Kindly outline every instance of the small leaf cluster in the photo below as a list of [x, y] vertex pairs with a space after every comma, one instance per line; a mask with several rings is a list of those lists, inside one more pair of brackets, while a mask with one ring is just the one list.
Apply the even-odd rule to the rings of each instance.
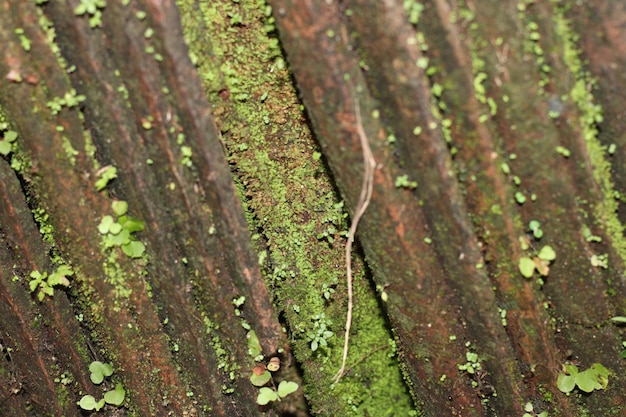
[[311, 345], [311, 350], [316, 351], [320, 346], [324, 348], [328, 346], [327, 340], [331, 338], [335, 334], [328, 329], [332, 324], [331, 320], [326, 318], [324, 313], [313, 315], [312, 320], [314, 321], [313, 325], [313, 329], [307, 332], [306, 335]]
[[467, 349], [466, 354], [466, 363], [458, 365], [458, 369], [462, 371], [466, 371], [468, 374], [473, 375], [476, 371], [480, 371], [482, 368], [478, 354]]
[[332, 208], [329, 209], [326, 215], [321, 220], [325, 230], [317, 234], [317, 239], [322, 240], [327, 240], [329, 244], [333, 244], [337, 236], [343, 237], [347, 237], [348, 233], [346, 220], [348, 215], [344, 208], [344, 202], [343, 201], [332, 204]]
[[16, 140], [19, 134], [15, 131], [9, 130], [4, 133], [2, 140], [0, 140], [0, 155], [8, 156], [11, 151], [13, 151], [13, 144]]
[[409, 179], [408, 175], [403, 175], [395, 178], [394, 185], [397, 188], [402, 188], [413, 189], [417, 188], [418, 184], [417, 181], [409, 180]]
[[77, 106], [86, 99], [86, 95], [78, 95], [75, 89], [71, 89], [69, 92], [65, 93], [63, 97], [55, 97], [50, 101], [46, 103], [47, 107], [51, 110], [52, 115], [56, 115], [61, 111], [63, 107], [71, 108]]
[[[267, 366], [260, 364], [255, 367], [252, 374], [249, 378], [252, 384], [260, 388], [257, 398], [257, 403], [260, 405], [265, 405], [274, 401], [278, 401], [297, 390], [299, 386], [296, 382], [288, 381], [281, 381], [275, 388], [271, 372], [276, 372], [280, 367], [280, 362], [279, 358], [275, 357], [270, 360]], [[271, 382], [272, 387], [266, 387], [265, 385]]]
[[[518, 262], [518, 268], [521, 274], [526, 278], [531, 279], [534, 275], [536, 270], [542, 277], [548, 276], [550, 268], [549, 267], [550, 263], [556, 259], [556, 253], [552, 247], [548, 245], [544, 245], [539, 251], [534, 253], [530, 256], [521, 256]], [[539, 222], [535, 220], [531, 220], [529, 223], [528, 228], [536, 240], [543, 238], [543, 231]], [[522, 250], [528, 250], [530, 247], [530, 242], [529, 237], [525, 236], [520, 238], [520, 242]]]
[[[297, 383], [288, 381], [281, 381], [276, 389], [272, 376], [272, 372], [277, 372], [280, 368], [280, 359], [276, 356], [271, 358], [267, 364], [260, 363], [255, 366], [252, 373], [249, 378], [251, 382], [254, 386], [260, 387], [259, 393], [257, 399], [258, 405], [265, 405], [273, 401], [279, 400], [296, 391], [299, 387]], [[255, 358], [255, 362], [263, 359], [262, 349], [258, 338], [254, 330], [250, 330], [247, 335], [248, 343], [248, 354]], [[267, 383], [271, 383], [271, 387], [266, 387]]]
[[257, 403], [260, 405], [265, 405], [273, 401], [279, 400], [294, 392], [298, 390], [298, 384], [294, 382], [290, 381], [281, 381], [277, 389], [266, 387], [262, 387], [257, 398]]
[[576, 387], [580, 390], [586, 393], [590, 393], [596, 390], [606, 389], [608, 382], [609, 370], [599, 363], [593, 363], [591, 367], [583, 371], [579, 371], [578, 367], [573, 364], [563, 364], [563, 372], [559, 373], [557, 380], [557, 386], [560, 391], [567, 394], [573, 391]]
[[[124, 401], [126, 392], [121, 383], [117, 383], [115, 389], [105, 392], [103, 399], [97, 400], [92, 395], [86, 395], [82, 397], [78, 404], [83, 410], [91, 411], [93, 410], [98, 411], [103, 408], [105, 404], [121, 406]], [[94, 361], [89, 365], [90, 374], [90, 378], [93, 383], [97, 385], [101, 384], [105, 378], [111, 376], [113, 373], [113, 368], [111, 364], [106, 364], [99, 361]]]
[[134, 233], [144, 230], [144, 222], [127, 215], [128, 205], [126, 201], [114, 201], [112, 204], [113, 211], [118, 217], [116, 221], [113, 216], [107, 215], [103, 217], [98, 227], [98, 231], [103, 235], [103, 242], [105, 249], [113, 247], [120, 247], [125, 254], [132, 258], [138, 258], [142, 257], [145, 251], [145, 245], [134, 236]]
[[66, 265], [61, 265], [55, 272], [48, 275], [45, 271], [42, 273], [36, 270], [30, 273], [30, 277], [32, 278], [29, 282], [30, 293], [34, 292], [38, 289], [37, 297], [40, 302], [44, 299], [45, 295], [52, 297], [54, 294], [54, 286], [60, 285], [66, 287], [70, 286], [70, 281], [66, 278], [74, 274], [70, 267]]
[[117, 168], [113, 166], [109, 165], [101, 169], [98, 173], [98, 180], [96, 180], [95, 185], [97, 191], [103, 190], [113, 179], [117, 178]]
[[100, 27], [102, 26], [102, 19], [101, 21], [102, 14], [101, 10], [106, 6], [106, 0], [80, 0], [79, 4], [74, 10], [74, 15], [81, 16], [87, 14], [89, 15], [89, 23], [91, 28]]
[[535, 256], [531, 257], [525, 256], [520, 258], [518, 266], [520, 272], [524, 277], [529, 279], [534, 276], [535, 270], [540, 273], [540, 275], [546, 277], [549, 273], [549, 266], [552, 261], [556, 259], [556, 253], [551, 246], [546, 245], [542, 247], [540, 251]]

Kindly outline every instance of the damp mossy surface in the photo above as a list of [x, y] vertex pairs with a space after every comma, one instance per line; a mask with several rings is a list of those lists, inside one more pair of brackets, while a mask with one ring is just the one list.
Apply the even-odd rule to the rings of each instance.
[[398, 365], [393, 337], [385, 322], [378, 296], [365, 276], [362, 260], [355, 261], [355, 313], [346, 374], [339, 384], [332, 386], [332, 378], [340, 367], [347, 302], [346, 297], [344, 248], [348, 221], [315, 141], [312, 137], [281, 53], [269, 6], [261, 1], [221, 1], [208, 4], [182, 0], [178, 4], [191, 57], [197, 66], [224, 142], [266, 278], [278, 311], [287, 327], [295, 359], [301, 364], [304, 378], [304, 390], [313, 415], [343, 416], [348, 415], [417, 415]]

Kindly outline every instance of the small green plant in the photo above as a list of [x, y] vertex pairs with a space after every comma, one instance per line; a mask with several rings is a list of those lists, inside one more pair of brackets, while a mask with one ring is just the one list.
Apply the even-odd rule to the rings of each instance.
[[590, 258], [590, 262], [592, 266], [596, 267], [600, 267], [604, 269], [608, 269], [608, 254], [603, 254], [599, 255], [593, 254]]
[[32, 42], [25, 34], [24, 29], [22, 28], [17, 28], [13, 31], [19, 37], [21, 45], [24, 50], [24, 51], [28, 52], [31, 50]]
[[403, 176], [396, 177], [395, 180], [394, 184], [396, 188], [402, 188], [413, 189], [417, 188], [418, 184], [417, 181], [410, 181], [408, 175], [401, 175]]
[[548, 412], [546, 411], [545, 410], [539, 413], [535, 412], [533, 404], [530, 401], [525, 404], [524, 409], [525, 412], [522, 417], [548, 417]]
[[308, 339], [310, 343], [311, 349], [312, 351], [316, 351], [320, 346], [324, 348], [328, 348], [328, 340], [335, 334], [328, 329], [332, 324], [331, 320], [326, 318], [324, 313], [313, 315], [312, 320], [314, 321], [313, 325], [313, 329], [306, 333]]
[[[124, 401], [126, 392], [121, 383], [118, 383], [113, 390], [106, 391], [102, 399], [97, 400], [91, 395], [86, 395], [82, 397], [78, 404], [83, 410], [91, 411], [93, 410], [98, 411], [103, 408], [105, 404], [108, 404], [120, 407]], [[111, 376], [113, 373], [113, 368], [111, 364], [106, 364], [99, 361], [93, 361], [89, 367], [91, 381], [96, 385], [101, 384], [105, 378]]]
[[91, 28], [100, 27], [102, 26], [102, 14], [101, 10], [106, 6], [106, 0], [80, 0], [79, 5], [74, 9], [74, 13], [76, 16], [89, 15], [89, 24]]
[[36, 270], [30, 273], [30, 277], [32, 278], [29, 282], [29, 286], [31, 293], [35, 292], [38, 289], [37, 299], [41, 302], [44, 298], [47, 295], [51, 297], [54, 295], [54, 286], [60, 285], [66, 287], [70, 286], [70, 281], [66, 278], [74, 274], [70, 267], [66, 265], [61, 265], [55, 272], [49, 275], [44, 270], [43, 274]]
[[539, 239], [543, 236], [543, 232], [538, 221], [532, 219], [529, 223], [529, 229], [533, 234], [534, 238], [538, 240]]
[[322, 286], [322, 294], [325, 300], [330, 300], [331, 296], [335, 293], [335, 290], [332, 285], [330, 285], [326, 283], [325, 282]]
[[529, 279], [533, 277], [536, 270], [540, 275], [544, 277], [548, 276], [550, 263], [556, 259], [556, 253], [552, 247], [548, 245], [541, 247], [541, 250], [532, 257], [524, 256], [519, 259], [518, 266], [520, 272], [524, 277]]
[[10, 130], [5, 132], [3, 137], [0, 141], [0, 155], [8, 156], [11, 151], [13, 151], [13, 144], [16, 140], [18, 136], [17, 132]]
[[83, 95], [78, 95], [76, 89], [71, 89], [70, 91], [65, 93], [63, 97], [55, 97], [50, 101], [46, 103], [47, 107], [50, 109], [52, 114], [55, 115], [61, 111], [63, 107], [72, 108], [77, 106], [87, 98]]
[[571, 154], [571, 152], [566, 148], [562, 146], [557, 146], [555, 149], [557, 153], [568, 159]]
[[596, 390], [606, 389], [608, 382], [609, 370], [599, 363], [593, 363], [591, 367], [583, 371], [579, 371], [578, 367], [573, 364], [563, 364], [563, 372], [560, 372], [557, 379], [557, 387], [562, 392], [568, 394], [576, 388], [586, 393], [590, 393]]
[[332, 208], [328, 212], [321, 220], [324, 226], [324, 230], [316, 236], [320, 240], [326, 239], [329, 244], [333, 244], [337, 236], [343, 237], [347, 237], [348, 233], [347, 228], [346, 219], [348, 215], [344, 210], [344, 202], [340, 200], [340, 202], [332, 204]]
[[98, 230], [103, 236], [103, 244], [105, 249], [116, 247], [120, 247], [125, 254], [132, 258], [141, 258], [145, 251], [145, 245], [134, 236], [134, 233], [144, 230], [144, 222], [127, 215], [128, 205], [126, 201], [114, 201], [112, 204], [113, 211], [118, 217], [116, 221], [111, 215], [105, 215], [98, 226]]
[[466, 362], [458, 365], [458, 369], [466, 372], [471, 375], [475, 375], [476, 371], [480, 371], [482, 368], [478, 354], [470, 350], [469, 349], [469, 342], [465, 344], [468, 349], [466, 352]]
[[[274, 355], [266, 364], [262, 363], [258, 363], [253, 369], [252, 373], [249, 378], [253, 385], [260, 388], [257, 400], [258, 405], [265, 405], [273, 401], [279, 400], [294, 392], [298, 389], [298, 383], [287, 381], [281, 381], [276, 389], [275, 384], [273, 380], [272, 373], [277, 372], [280, 368], [280, 358]], [[250, 330], [247, 335], [248, 343], [248, 354], [253, 357], [258, 362], [264, 358], [259, 340], [254, 330]], [[269, 382], [272, 387], [265, 387]]]
[[298, 384], [294, 382], [290, 381], [281, 381], [277, 388], [261, 387], [259, 394], [257, 398], [257, 403], [260, 405], [265, 405], [272, 401], [279, 400], [294, 392], [298, 389]]
[[[299, 387], [296, 382], [288, 381], [281, 381], [276, 388], [273, 380], [272, 373], [277, 371], [280, 367], [280, 361], [278, 357], [272, 357], [267, 365], [261, 364], [257, 365], [253, 370], [253, 372], [249, 379], [253, 385], [260, 387], [258, 396], [257, 397], [257, 403], [260, 405], [265, 405], [274, 401], [279, 401], [283, 398], [296, 391]], [[264, 386], [271, 382], [271, 387]]]
[[101, 191], [106, 188], [110, 181], [117, 178], [117, 168], [113, 166], [109, 165], [99, 170], [97, 174], [98, 178], [95, 183], [96, 190]]

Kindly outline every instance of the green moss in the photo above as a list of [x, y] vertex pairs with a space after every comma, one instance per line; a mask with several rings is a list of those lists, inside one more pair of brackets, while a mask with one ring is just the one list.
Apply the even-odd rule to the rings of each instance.
[[611, 177], [611, 165], [607, 157], [607, 147], [600, 142], [599, 137], [598, 124], [603, 121], [602, 109], [593, 96], [593, 88], [595, 84], [590, 75], [584, 68], [576, 42], [578, 38], [565, 17], [563, 9], [558, 7], [558, 2], [554, 1], [555, 11], [552, 18], [555, 31], [561, 39], [564, 51], [563, 60], [576, 79], [568, 95], [579, 110], [579, 123], [582, 131], [590, 161], [593, 167], [593, 175], [602, 192], [602, 199], [594, 208], [594, 213], [597, 221], [604, 227], [606, 232], [611, 238], [613, 246], [623, 262], [626, 262], [626, 240], [623, 234], [624, 226], [620, 221], [617, 213], [619, 206], [619, 195], [615, 189]]
[[[233, 355], [229, 351], [226, 346], [220, 338], [216, 331], [220, 327], [203, 313], [203, 321], [205, 329], [205, 333], [210, 336], [210, 343], [218, 359], [218, 370], [229, 376], [230, 381], [234, 381], [237, 373], [240, 369]], [[228, 391], [228, 387], [223, 390]]]
[[[389, 343], [391, 335], [385, 324], [376, 294], [364, 276], [362, 262], [355, 262], [356, 304], [348, 363], [349, 372], [338, 385], [331, 387], [332, 376], [339, 370], [346, 306], [344, 245], [346, 224], [343, 211], [304, 119], [281, 55], [277, 39], [267, 34], [273, 30], [273, 22], [265, 2], [248, 0], [202, 3], [180, 0], [179, 4], [186, 38], [202, 79], [229, 154], [229, 160], [237, 176], [236, 180], [259, 251], [264, 254], [267, 283], [289, 327], [294, 354], [302, 366], [305, 381], [303, 388], [316, 415], [408, 415], [412, 408], [411, 399], [403, 382], [395, 354]], [[319, 333], [322, 324], [334, 335]], [[312, 342], [321, 334], [326, 344]]]

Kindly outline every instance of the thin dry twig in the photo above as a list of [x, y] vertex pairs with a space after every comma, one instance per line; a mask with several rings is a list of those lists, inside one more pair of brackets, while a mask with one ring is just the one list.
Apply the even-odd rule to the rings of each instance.
[[353, 282], [351, 260], [351, 252], [358, 225], [370, 202], [373, 188], [374, 172], [376, 165], [362, 122], [358, 97], [355, 101], [355, 108], [356, 128], [359, 137], [363, 155], [364, 174], [362, 184], [360, 195], [352, 221], [347, 240], [345, 249], [346, 267], [346, 278], [348, 294], [348, 308], [346, 318], [342, 363], [341, 367], [333, 379], [335, 384], [339, 382], [345, 371], [349, 345], [349, 335], [352, 321], [353, 307]]

